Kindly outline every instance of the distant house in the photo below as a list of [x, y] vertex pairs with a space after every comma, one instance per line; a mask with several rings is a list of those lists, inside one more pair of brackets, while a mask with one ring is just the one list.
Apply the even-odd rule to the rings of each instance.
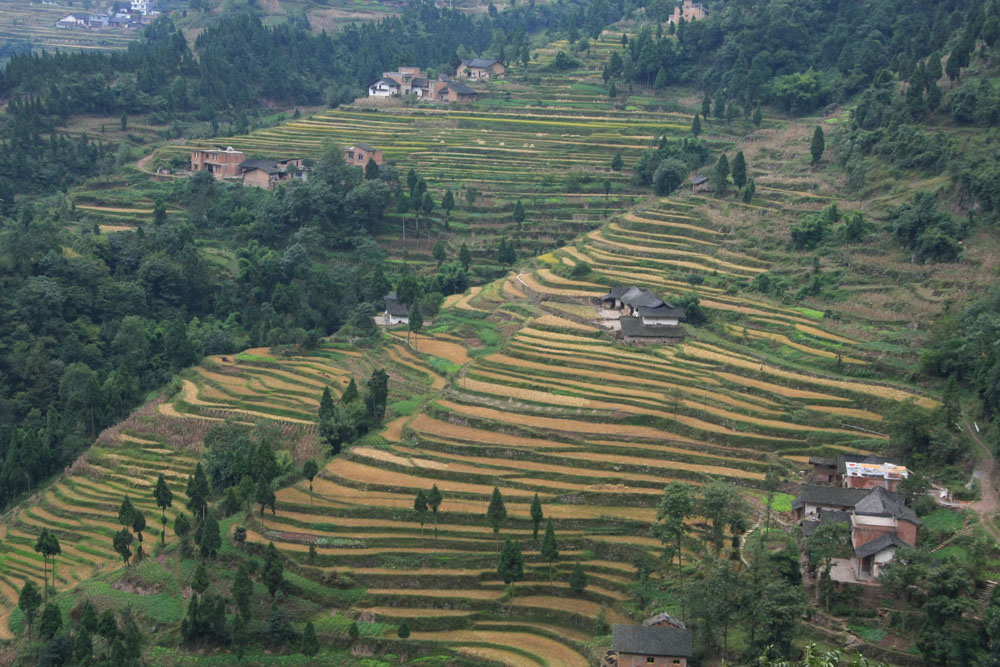
[[368, 93], [369, 97], [390, 97], [399, 95], [401, 86], [394, 80], [385, 78], [381, 78], [368, 85]]
[[685, 623], [684, 623], [667, 612], [663, 612], [652, 617], [648, 618], [643, 621], [643, 626], [663, 627], [680, 628], [682, 629], [686, 627]]
[[693, 636], [690, 629], [658, 625], [646, 625], [638, 626], [615, 623], [612, 627], [612, 645], [611, 650], [615, 657], [617, 667], [686, 667], [688, 661], [693, 655]]
[[502, 78], [506, 71], [506, 67], [501, 61], [490, 59], [478, 59], [462, 60], [456, 71], [456, 77], [461, 77], [479, 80], [495, 78]]
[[230, 147], [222, 148], [192, 151], [191, 160], [191, 172], [208, 171], [217, 179], [241, 177], [242, 172], [240, 166], [245, 161], [245, 154]]
[[385, 298], [385, 302], [386, 306], [384, 315], [386, 324], [390, 326], [399, 325], [409, 325], [409, 306], [399, 301], [395, 291], [388, 294]]
[[253, 159], [243, 161], [240, 166], [244, 185], [250, 187], [258, 187], [269, 191], [279, 184], [296, 179], [307, 180], [307, 173], [303, 168], [303, 164], [300, 158], [283, 160]]
[[683, 342], [686, 333], [683, 327], [675, 325], [645, 325], [640, 317], [621, 317], [620, 322], [621, 326], [620, 330], [622, 338], [626, 343], [643, 345], [664, 344], [677, 344]]
[[685, 22], [704, 19], [709, 14], [701, 3], [697, 3], [692, 0], [684, 0], [680, 6], [675, 6], [673, 14], [667, 20], [668, 23], [678, 23], [682, 17]]
[[691, 179], [691, 189], [692, 193], [697, 193], [707, 191], [710, 186], [709, 177], [702, 175], [697, 175]]
[[475, 101], [477, 97], [477, 91], [457, 81], [453, 80], [445, 83], [446, 85], [438, 89], [436, 99], [440, 101], [465, 102]]
[[56, 22], [55, 26], [59, 28], [86, 27], [89, 25], [89, 15], [85, 16], [79, 16], [71, 14], [64, 17]]
[[626, 342], [632, 344], [669, 344], [682, 342], [686, 334], [680, 323], [686, 318], [685, 310], [665, 302], [653, 292], [635, 287], [637, 286], [613, 286], [609, 292], [598, 299], [605, 319], [618, 319], [621, 337]]
[[374, 161], [380, 168], [383, 163], [383, 154], [382, 150], [373, 148], [372, 146], [362, 143], [356, 143], [345, 149], [345, 160], [346, 164], [365, 168], [369, 161]]
[[838, 454], [836, 458], [811, 457], [809, 461], [813, 468], [813, 483], [829, 484], [848, 488], [865, 489], [880, 487], [890, 491], [896, 491], [900, 482], [909, 476], [909, 470], [894, 460], [874, 455], [862, 455]]
[[130, 5], [132, 12], [140, 14], [144, 16], [150, 12], [150, 3], [146, 0], [131, 0]]

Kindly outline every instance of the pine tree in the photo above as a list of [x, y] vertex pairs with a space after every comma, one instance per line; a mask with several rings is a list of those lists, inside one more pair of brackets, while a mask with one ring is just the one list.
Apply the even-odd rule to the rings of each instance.
[[702, 132], [702, 127], [700, 119], [698, 114], [696, 113], [692, 122], [691, 130], [692, 136], [698, 137]]
[[759, 128], [762, 123], [762, 112], [761, 107], [759, 103], [757, 103], [754, 108], [752, 117], [752, 121], [755, 127]]
[[283, 581], [283, 563], [280, 555], [272, 542], [270, 542], [265, 552], [264, 561], [261, 576], [263, 582], [268, 589], [273, 601], [277, 591]]
[[210, 584], [207, 571], [205, 568], [204, 563], [199, 563], [198, 567], [191, 585], [191, 588], [201, 596], [207, 590]]
[[235, 604], [241, 615], [245, 619], [249, 619], [251, 602], [253, 593], [253, 584], [246, 569], [246, 565], [241, 562], [234, 576], [231, 589], [232, 597]]
[[435, 483], [427, 495], [427, 504], [433, 513], [435, 525], [435, 541], [437, 538], [438, 512], [443, 497]]
[[727, 188], [729, 172], [729, 165], [728, 160], [725, 154], [721, 154], [714, 170], [712, 180], [716, 193], [721, 196], [725, 194]]
[[365, 166], [364, 175], [365, 180], [377, 180], [379, 177], [379, 167], [374, 159], [369, 159]]
[[654, 88], [657, 90], [661, 90], [665, 88], [668, 84], [668, 77], [665, 68], [661, 66], [658, 71], [654, 81]]
[[310, 507], [313, 503], [313, 481], [318, 472], [318, 467], [315, 461], [309, 458], [303, 465], [303, 476], [309, 481]]
[[513, 211], [512, 216], [513, 221], [517, 223], [519, 229], [521, 228], [522, 224], [525, 219], [525, 212], [524, 207], [522, 202], [519, 198], [515, 204]]
[[450, 229], [450, 214], [455, 205], [455, 200], [453, 192], [450, 189], [445, 192], [440, 205], [445, 212], [445, 229]]
[[352, 376], [347, 387], [343, 393], [340, 400], [342, 405], [346, 405], [353, 401], [358, 399], [360, 396], [358, 389], [353, 376]]
[[301, 647], [301, 652], [308, 657], [313, 657], [319, 653], [320, 645], [312, 621], [307, 621], [306, 625], [303, 632]]
[[821, 127], [817, 126], [814, 131], [810, 147], [810, 151], [812, 158], [812, 165], [815, 166], [820, 162], [825, 149], [825, 139], [823, 131]]
[[218, 523], [212, 514], [208, 514], [199, 524], [200, 541], [198, 542], [202, 558], [207, 559], [214, 559], [222, 543], [220, 528]]
[[508, 537], [505, 541], [498, 560], [498, 574], [505, 584], [509, 585], [517, 581], [522, 581], [524, 574], [523, 568], [524, 564], [523, 556], [520, 545], [520, 542]]
[[552, 581], [553, 573], [553, 563], [558, 560], [558, 546], [555, 536], [553, 523], [551, 517], [547, 521], [540, 551], [543, 560], [549, 563], [550, 582]]
[[417, 517], [421, 527], [421, 539], [423, 534], [424, 518], [428, 508], [428, 504], [423, 490], [418, 490], [414, 500], [413, 509], [417, 513]]
[[747, 179], [747, 167], [744, 155], [742, 151], [738, 151], [732, 163], [731, 169], [733, 181], [738, 188], [741, 189], [746, 185]]
[[462, 266], [464, 271], [468, 271], [471, 263], [471, 254], [466, 243], [463, 241], [462, 245], [459, 251], [459, 261]]
[[196, 518], [203, 518], [207, 507], [207, 501], [209, 493], [209, 485], [200, 461], [196, 466], [194, 474], [188, 478], [188, 482], [186, 491], [188, 496], [187, 507]]
[[588, 580], [585, 572], [579, 561], [577, 561], [570, 575], [568, 583], [571, 590], [578, 595], [582, 594], [588, 585]]
[[18, 600], [18, 605], [24, 617], [27, 628], [29, 643], [31, 640], [31, 634], [34, 621], [39, 609], [42, 604], [42, 599], [37, 586], [32, 580], [28, 579], [22, 587]]
[[712, 101], [710, 96], [707, 92], [702, 100], [701, 109], [701, 116], [707, 120], [710, 116], [712, 105]]
[[321, 423], [327, 421], [335, 414], [336, 408], [329, 387], [324, 387], [321, 397], [318, 416]]
[[407, 639], [411, 633], [410, 628], [406, 619], [404, 619], [398, 627], [397, 632], [397, 636], [402, 639]]
[[124, 527], [130, 527], [133, 521], [135, 509], [128, 496], [126, 495], [123, 499], [118, 512], [118, 519], [120, 524]]
[[45, 602], [47, 603], [48, 580], [47, 565], [50, 556], [53, 560], [53, 589], [55, 585], [55, 566], [54, 557], [62, 552], [57, 536], [46, 528], [43, 528], [34, 546], [34, 550], [43, 556], [43, 585]]
[[165, 544], [165, 537], [167, 521], [165, 514], [165, 509], [172, 506], [173, 494], [166, 482], [162, 472], [158, 477], [156, 485], [153, 493], [157, 506], [161, 508], [161, 544]]
[[82, 664], [89, 664], [93, 653], [93, 643], [90, 630], [82, 626], [77, 632], [74, 653], [78, 663]]
[[537, 536], [540, 524], [543, 518], [543, 513], [540, 499], [537, 493], [536, 493], [530, 506], [529, 514], [533, 525], [533, 540], [537, 540]]
[[432, 254], [437, 263], [438, 269], [447, 257], [446, 249], [443, 240], [438, 240], [433, 249]]
[[622, 154], [621, 150], [618, 150], [614, 155], [611, 162], [611, 166], [612, 170], [616, 172], [621, 171], [624, 165]]
[[[507, 511], [499, 489], [494, 487], [486, 515], [487, 519], [493, 530], [494, 534], [498, 537], [500, 529], [507, 517]], [[499, 547], [499, 537], [498, 539], [498, 549]]]
[[44, 607], [39, 623], [39, 631], [41, 636], [47, 640], [51, 639], [63, 628], [63, 622], [62, 613], [58, 605], [51, 603]]
[[143, 545], [143, 532], [146, 526], [146, 521], [144, 516], [138, 509], [133, 511], [132, 529], [138, 541], [138, 546], [136, 552], [137, 560], [141, 560], [144, 556]]

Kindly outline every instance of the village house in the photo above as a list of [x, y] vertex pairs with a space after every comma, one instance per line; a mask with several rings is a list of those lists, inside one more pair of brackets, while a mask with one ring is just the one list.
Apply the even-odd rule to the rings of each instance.
[[369, 161], [374, 161], [380, 168], [383, 163], [383, 154], [382, 150], [373, 148], [369, 145], [358, 142], [345, 149], [345, 164], [366, 168]]
[[270, 190], [281, 183], [288, 182], [294, 179], [307, 180], [307, 173], [303, 167], [302, 159], [297, 159], [278, 160], [256, 159], [246, 160], [240, 164], [244, 186], [260, 188]]
[[848, 581], [865, 583], [877, 580], [885, 564], [892, 560], [897, 548], [917, 546], [917, 527], [921, 524], [915, 512], [900, 501], [896, 495], [881, 486], [869, 489], [812, 485], [804, 485], [799, 495], [793, 503], [793, 513], [801, 522], [802, 533], [805, 538], [822, 525], [832, 523], [846, 523], [849, 529], [852, 557], [841, 565], [842, 572], [849, 573]]
[[232, 178], [239, 177], [242, 173], [240, 166], [245, 160], [245, 154], [241, 151], [237, 151], [230, 146], [225, 149], [194, 150], [191, 156], [191, 172], [208, 171], [217, 179]]
[[[612, 625], [612, 642], [611, 653], [617, 667], [686, 667], [688, 661], [693, 655], [693, 633], [680, 622], [668, 615], [661, 615], [648, 620], [641, 626], [618, 624]], [[656, 622], [650, 622], [663, 616], [667, 616]]]
[[58, 20], [55, 24], [55, 27], [60, 28], [85, 27], [89, 26], [89, 16], [80, 16], [71, 14]]
[[875, 455], [862, 455], [838, 454], [836, 458], [810, 457], [809, 463], [813, 466], [812, 481], [816, 484], [830, 484], [847, 488], [866, 489], [881, 487], [893, 492], [897, 491], [900, 482], [909, 477], [909, 469], [893, 460]]
[[383, 77], [368, 85], [368, 97], [394, 97], [412, 94], [421, 99], [439, 102], [467, 102], [476, 100], [477, 91], [445, 75], [441, 75], [435, 80], [431, 79], [417, 67], [402, 67], [396, 72], [383, 72]]
[[399, 301], [395, 291], [386, 294], [385, 301], [386, 307], [384, 313], [384, 321], [388, 326], [401, 325], [409, 325], [409, 305]]
[[144, 16], [150, 13], [150, 5], [148, 0], [131, 0], [130, 6], [133, 13], [138, 13]]
[[710, 186], [709, 177], [702, 175], [697, 175], [691, 179], [691, 189], [692, 193], [700, 193], [708, 190]]
[[456, 77], [461, 77], [479, 80], [488, 80], [492, 78], [503, 78], [507, 67], [501, 62], [493, 59], [478, 59], [462, 60], [456, 71]]
[[685, 311], [666, 302], [649, 290], [642, 290], [634, 286], [614, 286], [608, 293], [600, 298], [601, 315], [613, 328], [619, 330], [622, 340], [631, 344], [672, 344], [682, 342], [685, 337], [685, 331], [679, 323], [685, 319]]
[[675, 6], [673, 14], [667, 20], [667, 22], [677, 24], [682, 18], [686, 22], [704, 19], [707, 15], [707, 11], [701, 3], [697, 3], [692, 0], [684, 0], [681, 5]]

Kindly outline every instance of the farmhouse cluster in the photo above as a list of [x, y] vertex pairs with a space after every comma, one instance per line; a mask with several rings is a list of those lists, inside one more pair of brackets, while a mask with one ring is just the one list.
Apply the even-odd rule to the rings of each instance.
[[191, 172], [209, 172], [217, 179], [239, 179], [245, 185], [271, 190], [276, 185], [296, 179], [306, 180], [308, 173], [301, 158], [294, 158], [281, 160], [265, 159], [247, 159], [243, 152], [229, 147], [206, 150], [194, 150], [191, 155]]
[[685, 319], [685, 310], [668, 303], [649, 290], [644, 290], [634, 286], [613, 286], [610, 291], [599, 299], [599, 312], [606, 326], [616, 331], [625, 342], [635, 344], [657, 344], [682, 342], [685, 336], [685, 331], [679, 323]]
[[910, 475], [907, 468], [882, 457], [840, 454], [835, 459], [812, 456], [812, 484], [803, 485], [800, 494], [793, 503], [793, 511], [806, 537], [822, 525], [832, 523], [848, 524], [850, 559], [836, 559], [831, 575], [834, 580], [844, 583], [875, 583], [885, 565], [892, 560], [897, 548], [917, 546], [917, 528], [921, 523], [915, 512], [904, 504], [896, 494], [899, 484]]
[[461, 79], [472, 80], [485, 80], [503, 77], [506, 67], [498, 60], [475, 59], [462, 61], [454, 77], [442, 74], [436, 79], [431, 79], [417, 67], [401, 67], [396, 71], [383, 73], [382, 77], [368, 85], [368, 97], [384, 98], [414, 95], [421, 99], [439, 102], [467, 102], [476, 100], [477, 91], [461, 82]]
[[153, 9], [152, 0], [130, 0], [130, 2], [116, 2], [107, 7], [106, 12], [97, 14], [83, 13], [70, 14], [60, 19], [55, 24], [56, 28], [140, 28], [152, 22], [160, 13]]

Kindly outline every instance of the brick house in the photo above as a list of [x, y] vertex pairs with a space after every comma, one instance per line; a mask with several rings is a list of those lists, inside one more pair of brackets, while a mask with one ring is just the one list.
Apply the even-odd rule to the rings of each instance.
[[655, 624], [638, 626], [615, 623], [612, 627], [612, 644], [611, 651], [615, 658], [617, 667], [686, 667], [689, 659], [693, 656], [693, 635], [691, 630], [666, 624]]
[[369, 161], [374, 161], [380, 168], [383, 163], [383, 154], [382, 150], [373, 148], [369, 145], [359, 142], [345, 149], [345, 163], [349, 165], [365, 168]]
[[245, 160], [245, 154], [241, 151], [236, 151], [231, 146], [225, 149], [201, 150], [192, 151], [191, 158], [191, 172], [207, 171], [213, 175], [216, 179], [233, 178], [241, 176], [242, 172], [240, 166]]
[[502, 62], [492, 59], [477, 59], [462, 60], [456, 71], [456, 77], [468, 78], [478, 80], [488, 80], [492, 78], [503, 78], [507, 67]]
[[901, 502], [895, 494], [881, 487], [866, 489], [812, 485], [804, 485], [799, 495], [793, 503], [793, 510], [797, 519], [801, 521], [802, 534], [806, 538], [821, 525], [831, 523], [848, 523], [852, 554], [850, 565], [856, 581], [874, 580], [880, 576], [882, 567], [893, 559], [896, 548], [917, 546], [917, 529], [921, 522], [914, 511]]
[[685, 22], [704, 19], [707, 15], [707, 11], [701, 3], [697, 3], [692, 0], [684, 0], [681, 6], [675, 6], [673, 14], [667, 20], [668, 23], [678, 23], [682, 17]]

